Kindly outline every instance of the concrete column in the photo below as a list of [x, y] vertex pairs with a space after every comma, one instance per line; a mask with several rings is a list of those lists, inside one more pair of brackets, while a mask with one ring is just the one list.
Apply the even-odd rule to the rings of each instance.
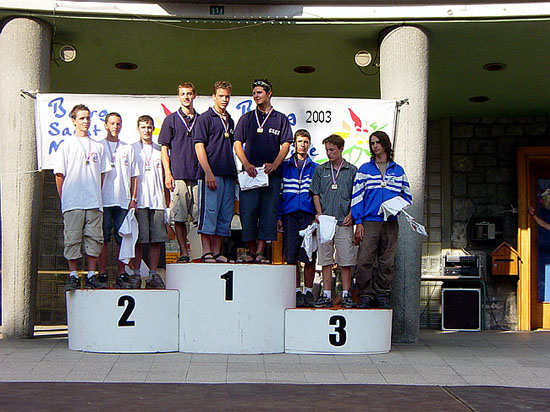
[[20, 89], [48, 91], [50, 76], [50, 61], [52, 34], [49, 24], [41, 20], [29, 18], [12, 18], [4, 21], [0, 34], [0, 112], [0, 149], [2, 244], [2, 314], [3, 338], [28, 338], [33, 336], [37, 272], [38, 266], [41, 211], [42, 207], [43, 175], [37, 171], [34, 99], [21, 96]]
[[[425, 185], [425, 167], [427, 131], [428, 53], [429, 33], [422, 28], [411, 26], [400, 26], [387, 29], [384, 33], [380, 48], [380, 86], [382, 99], [409, 99], [409, 104], [401, 107], [396, 136], [395, 160], [404, 167], [411, 186], [414, 205], [407, 211], [421, 222], [423, 216]], [[421, 253], [422, 236], [412, 231], [404, 219], [400, 218], [400, 231], [392, 293], [393, 321], [393, 342], [417, 342], [419, 326], [419, 303], [421, 264]]]

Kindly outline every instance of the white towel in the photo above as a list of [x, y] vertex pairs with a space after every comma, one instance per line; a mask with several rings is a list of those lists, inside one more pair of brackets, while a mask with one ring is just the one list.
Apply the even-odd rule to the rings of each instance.
[[246, 171], [243, 171], [238, 174], [238, 179], [240, 188], [244, 191], [257, 188], [269, 186], [269, 180], [268, 176], [264, 171], [264, 167], [256, 167], [257, 174], [255, 178], [250, 177]]
[[304, 249], [307, 255], [309, 260], [311, 260], [313, 253], [318, 249], [318, 243], [316, 237], [316, 231], [319, 225], [315, 222], [314, 222], [303, 230], [299, 231], [299, 235], [303, 237], [303, 240], [301, 245]]
[[319, 241], [321, 244], [326, 243], [332, 240], [334, 236], [337, 223], [337, 219], [335, 217], [327, 215], [321, 215], [318, 217], [319, 225]]
[[137, 219], [135, 215], [135, 209], [131, 208], [128, 212], [119, 230], [119, 235], [122, 236], [122, 240], [120, 248], [119, 259], [122, 263], [128, 264], [131, 259], [135, 257], [135, 245], [137, 241], [139, 232]]
[[389, 216], [396, 215], [404, 209], [410, 206], [410, 203], [400, 196], [397, 196], [393, 198], [382, 203], [379, 209], [378, 214], [384, 214], [384, 221], [388, 221], [387, 220]]

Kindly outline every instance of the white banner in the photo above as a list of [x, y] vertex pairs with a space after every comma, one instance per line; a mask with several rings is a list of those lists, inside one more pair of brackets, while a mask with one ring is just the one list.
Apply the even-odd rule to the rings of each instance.
[[[312, 146], [309, 154], [316, 162], [321, 163], [327, 160], [321, 140], [333, 133], [342, 136], [345, 140], [344, 158], [358, 167], [370, 159], [368, 140], [371, 133], [377, 130], [383, 130], [393, 139], [396, 102], [392, 100], [331, 98], [306, 98], [274, 97], [271, 102], [275, 109], [287, 115], [294, 132], [302, 128], [307, 129], [312, 137]], [[154, 118], [156, 128], [155, 137], [160, 132], [160, 128], [166, 115], [178, 109], [180, 105], [176, 96], [103, 95], [96, 94], [37, 94], [35, 107], [36, 113], [37, 145], [39, 169], [52, 169], [55, 152], [66, 137], [72, 134], [74, 129], [70, 117], [70, 111], [75, 104], [84, 104], [91, 109], [91, 121], [90, 134], [92, 138], [99, 140], [105, 138], [104, 119], [109, 112], [117, 112], [121, 114], [123, 123], [120, 139], [129, 143], [138, 142], [138, 137], [136, 121], [139, 116], [146, 114]], [[241, 115], [256, 108], [251, 97], [233, 96], [227, 109], [236, 123]], [[205, 112], [212, 103], [212, 96], [198, 96], [194, 103], [195, 109], [200, 113]]]

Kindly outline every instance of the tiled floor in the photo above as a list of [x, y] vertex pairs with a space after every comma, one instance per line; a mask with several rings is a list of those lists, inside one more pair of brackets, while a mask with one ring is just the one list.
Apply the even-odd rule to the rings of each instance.
[[540, 388], [550, 388], [550, 332], [448, 332], [421, 330], [418, 344], [394, 344], [390, 353], [378, 355], [304, 355], [282, 354], [258, 355], [217, 355], [176, 353], [158, 354], [99, 354], [68, 351], [66, 335], [55, 336], [46, 330], [33, 340], [0, 340], [0, 381], [53, 382], [144, 382], [167, 383], [235, 383], [352, 384], [396, 384], [453, 386], [486, 385]]

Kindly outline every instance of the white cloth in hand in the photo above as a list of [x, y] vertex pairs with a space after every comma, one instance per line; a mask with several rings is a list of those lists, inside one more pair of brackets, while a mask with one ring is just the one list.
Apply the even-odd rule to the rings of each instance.
[[256, 167], [257, 174], [255, 178], [250, 177], [246, 171], [243, 171], [238, 174], [238, 179], [240, 188], [244, 191], [268, 186], [269, 184], [269, 179], [268, 175], [264, 172], [264, 167]]
[[309, 260], [311, 260], [313, 253], [317, 250], [318, 246], [317, 238], [316, 237], [316, 233], [318, 226], [317, 222], [313, 222], [313, 223], [303, 230], [299, 231], [299, 235], [303, 237], [303, 240], [301, 246], [305, 251], [307, 255]]
[[139, 232], [137, 219], [135, 213], [136, 209], [130, 208], [119, 230], [119, 234], [122, 238], [119, 255], [119, 260], [127, 265], [131, 259], [135, 257], [135, 245], [137, 241]]
[[318, 217], [319, 225], [319, 241], [321, 244], [326, 243], [332, 240], [334, 236], [337, 223], [337, 219], [335, 217], [327, 215], [321, 215]]
[[384, 221], [387, 221], [388, 217], [393, 216], [391, 215], [396, 215], [404, 209], [410, 206], [410, 203], [400, 196], [397, 196], [393, 198], [386, 201], [382, 203], [379, 209], [378, 214], [384, 214]]

